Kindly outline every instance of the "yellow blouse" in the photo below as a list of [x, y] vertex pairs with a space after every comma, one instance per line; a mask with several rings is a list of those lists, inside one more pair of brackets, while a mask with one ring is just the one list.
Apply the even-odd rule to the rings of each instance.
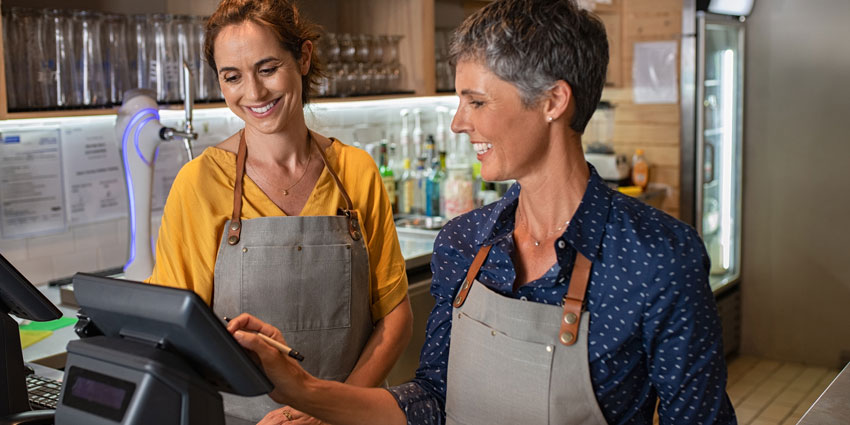
[[[156, 247], [156, 262], [152, 273], [147, 282], [193, 290], [209, 304], [212, 296], [215, 261], [225, 225], [232, 215], [236, 154], [212, 146], [182, 168], [175, 179], [165, 205]], [[408, 288], [405, 266], [398, 241], [389, 199], [374, 161], [366, 152], [335, 140], [325, 151], [330, 165], [337, 172], [359, 215], [370, 262], [371, 319], [376, 322], [385, 316], [404, 299]], [[305, 216], [336, 215], [338, 208], [345, 206], [342, 195], [326, 168], [320, 176], [300, 215]], [[243, 185], [242, 219], [285, 215], [246, 174]]]

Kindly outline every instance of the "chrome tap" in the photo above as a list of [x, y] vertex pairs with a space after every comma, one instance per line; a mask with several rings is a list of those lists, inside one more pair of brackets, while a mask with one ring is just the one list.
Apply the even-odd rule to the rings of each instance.
[[184, 103], [185, 121], [183, 131], [179, 131], [171, 128], [165, 127], [161, 128], [160, 137], [164, 140], [182, 139], [189, 159], [191, 161], [194, 157], [192, 150], [192, 141], [198, 139], [198, 134], [194, 132], [192, 122], [194, 102], [194, 88], [192, 72], [187, 62], [184, 59], [182, 70], [183, 93]]

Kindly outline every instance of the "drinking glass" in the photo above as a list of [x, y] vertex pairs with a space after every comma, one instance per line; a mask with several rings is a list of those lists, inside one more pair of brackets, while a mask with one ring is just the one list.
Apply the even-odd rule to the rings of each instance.
[[204, 54], [203, 47], [205, 39], [205, 31], [204, 26], [207, 18], [197, 16], [192, 18], [193, 26], [197, 48], [196, 54], [198, 66], [197, 77], [196, 75], [198, 91], [196, 93], [196, 99], [205, 101], [216, 100], [221, 99], [216, 73], [207, 62]]
[[400, 42], [403, 37], [399, 35], [390, 35], [387, 39], [387, 49], [385, 50], [388, 69], [388, 86], [390, 91], [395, 92], [400, 91], [403, 78], [404, 69], [400, 62], [400, 57], [399, 46]]
[[131, 73], [127, 53], [127, 21], [124, 15], [111, 13], [103, 15], [103, 42], [104, 58], [103, 65], [107, 83], [107, 95], [109, 103], [116, 105], [120, 105], [123, 99], [123, 93], [131, 88], [130, 77]]
[[48, 106], [66, 107], [79, 104], [80, 100], [76, 96], [76, 64], [73, 40], [73, 22], [68, 12], [58, 9], [48, 9], [43, 11], [45, 42], [45, 58], [50, 75], [48, 87]]
[[101, 40], [101, 25], [102, 19], [99, 13], [91, 11], [76, 11], [74, 15], [74, 37], [76, 41], [77, 73], [78, 81], [77, 90], [80, 95], [79, 99], [81, 104], [87, 106], [102, 106], [108, 103], [106, 88], [106, 77], [104, 72]]
[[21, 85], [11, 83], [21, 74], [17, 74], [18, 62], [11, 59], [16, 56], [12, 53], [16, 45], [16, 28], [15, 21], [12, 17], [10, 9], [2, 7], [2, 33], [4, 44], [4, 53], [7, 101], [8, 109], [16, 109], [20, 107], [18, 94]]
[[128, 58], [130, 73], [130, 83], [132, 87], [139, 88], [152, 88], [150, 58], [152, 54], [149, 34], [148, 16], [139, 14], [130, 16], [128, 26]]
[[149, 64], [151, 71], [151, 87], [156, 93], [158, 102], [176, 102], [180, 100], [180, 66], [178, 60], [178, 44], [174, 32], [174, 28], [172, 24], [173, 16], [164, 14], [155, 14], [150, 16], [150, 22], [151, 48], [149, 54]]
[[13, 47], [11, 56], [15, 70], [15, 83], [22, 86], [17, 98], [19, 108], [24, 109], [42, 108], [49, 105], [49, 99], [48, 94], [51, 76], [49, 67], [45, 59], [43, 26], [44, 21], [41, 12], [34, 9], [13, 7], [11, 11], [12, 29], [15, 33], [15, 43]]

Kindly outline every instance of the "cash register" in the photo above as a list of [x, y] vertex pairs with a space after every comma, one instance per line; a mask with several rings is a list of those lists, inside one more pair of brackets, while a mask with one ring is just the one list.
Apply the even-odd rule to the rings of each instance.
[[[55, 413], [55, 423], [60, 425], [169, 424], [181, 425], [200, 424], [223, 425], [225, 421], [220, 391], [246, 396], [267, 394], [274, 387], [262, 371], [228, 333], [223, 323], [194, 292], [79, 273], [73, 279], [76, 297], [80, 307], [77, 329], [82, 339], [69, 342], [65, 374]], [[50, 320], [59, 311], [25, 280], [13, 282], [3, 276], [2, 283], [3, 312], [12, 311], [20, 317], [30, 316], [38, 320]], [[46, 423], [8, 420], [10, 416], [28, 409], [23, 378], [16, 375], [5, 381], [14, 381], [14, 391], [7, 391], [8, 385], [2, 389], [5, 401], [0, 412], [0, 424]], [[23, 369], [18, 337], [10, 337], [10, 328], [17, 334], [17, 324], [4, 313], [4, 345], [17, 344], [17, 357], [6, 356], [7, 362], [15, 362], [18, 368], [6, 366], [5, 371]], [[37, 312], [22, 315], [21, 310]]]

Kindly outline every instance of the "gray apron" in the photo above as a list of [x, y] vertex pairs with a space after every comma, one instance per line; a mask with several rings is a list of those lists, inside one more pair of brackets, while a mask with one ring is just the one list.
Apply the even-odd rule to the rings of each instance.
[[[214, 272], [213, 309], [218, 316], [234, 317], [243, 312], [249, 313], [280, 329], [288, 344], [306, 357], [301, 366], [318, 378], [340, 381], [345, 380], [354, 367], [373, 330], [369, 290], [370, 274], [368, 254], [360, 230], [357, 213], [338, 176], [330, 165], [322, 149], [318, 149], [327, 170], [332, 176], [346, 203], [337, 216], [288, 216], [241, 219], [242, 187], [247, 149], [243, 129], [238, 150], [233, 214], [222, 237]], [[282, 407], [267, 396], [246, 398], [222, 393], [226, 415], [255, 422], [260, 421], [269, 411]]]
[[485, 245], [478, 253], [454, 302], [450, 352], [447, 374], [446, 423], [467, 425], [488, 424], [607, 424], [597, 402], [590, 379], [587, 345], [589, 314], [583, 307], [591, 263], [585, 256], [578, 254], [563, 307], [513, 299], [497, 294], [475, 279], [491, 247]]

